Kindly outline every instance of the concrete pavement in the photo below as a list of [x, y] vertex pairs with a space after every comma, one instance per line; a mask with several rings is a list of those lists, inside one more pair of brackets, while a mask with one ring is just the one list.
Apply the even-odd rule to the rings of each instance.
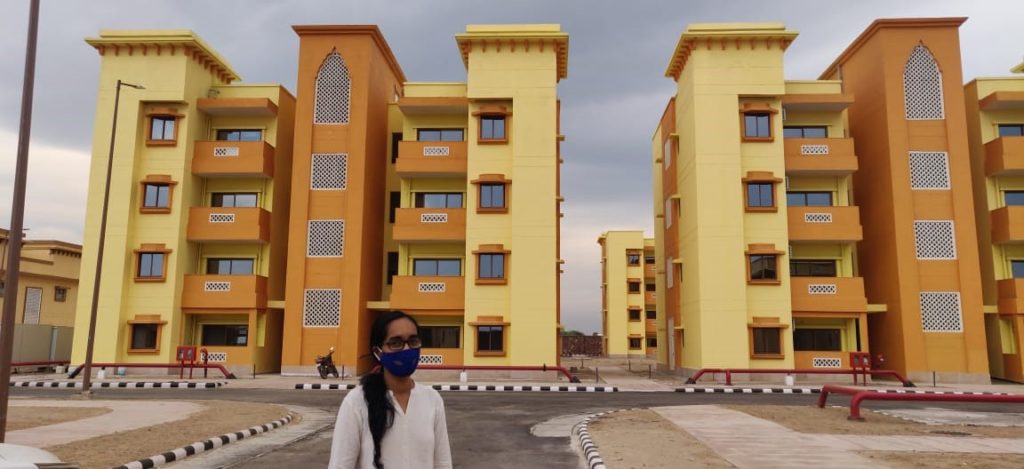
[[101, 436], [106, 434], [136, 429], [185, 419], [202, 410], [203, 406], [187, 402], [157, 401], [85, 400], [68, 400], [12, 399], [9, 404], [16, 407], [91, 407], [110, 408], [111, 412], [94, 417], [14, 431], [7, 433], [5, 442], [43, 448]]

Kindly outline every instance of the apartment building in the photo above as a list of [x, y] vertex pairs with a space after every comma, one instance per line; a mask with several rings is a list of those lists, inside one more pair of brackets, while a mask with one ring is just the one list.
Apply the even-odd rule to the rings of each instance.
[[597, 241], [602, 251], [602, 276], [601, 280], [602, 296], [602, 316], [603, 352], [606, 357], [633, 358], [656, 357], [658, 352], [658, 336], [656, 300], [656, 265], [653, 238], [645, 238], [643, 231], [609, 231], [602, 234]]
[[6, 301], [16, 301], [15, 323], [69, 327], [73, 327], [75, 320], [75, 304], [78, 293], [78, 278], [82, 247], [72, 243], [53, 240], [23, 240], [19, 273], [19, 292], [7, 292], [4, 283], [8, 255], [9, 239], [9, 230], [0, 229], [0, 307]]
[[1024, 347], [1024, 292], [1024, 269], [1024, 232], [1020, 231], [1024, 223], [1024, 148], [1024, 63], [1012, 68], [1013, 76], [976, 78], [965, 85], [966, 117], [981, 272], [989, 366], [993, 377], [1024, 383], [1024, 363], [1021, 352]]

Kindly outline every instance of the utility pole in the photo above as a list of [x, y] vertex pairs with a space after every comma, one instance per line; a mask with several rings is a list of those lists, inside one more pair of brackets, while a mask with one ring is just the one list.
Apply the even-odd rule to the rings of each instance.
[[[39, 10], [39, 0], [30, 0], [30, 9], [26, 51], [18, 144], [8, 246], [6, 281], [5, 289], [17, 293], [23, 236], [23, 228], [28, 162], [28, 154], [31, 125]], [[9, 386], [12, 360], [16, 301], [4, 301], [0, 323], [0, 393], [0, 443], [5, 442], [8, 412]]]

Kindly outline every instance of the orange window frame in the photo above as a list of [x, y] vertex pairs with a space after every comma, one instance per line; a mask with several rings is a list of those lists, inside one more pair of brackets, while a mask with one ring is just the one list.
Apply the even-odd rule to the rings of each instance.
[[[180, 126], [180, 121], [185, 117], [175, 109], [171, 108], [156, 107], [149, 109], [146, 113], [146, 146], [176, 146], [177, 144]], [[174, 121], [173, 138], [171, 139], [152, 140], [153, 123], [154, 119], [170, 119]]]
[[[134, 275], [134, 281], [138, 283], [157, 282], [166, 282], [170, 254], [172, 250], [166, 248], [164, 244], [142, 244], [139, 248], [134, 250], [134, 263], [133, 267]], [[163, 254], [163, 259], [161, 276], [157, 277], [143, 277], [139, 276], [139, 271], [142, 254]]]
[[[779, 112], [767, 103], [745, 103], [739, 110], [741, 137], [741, 141], [746, 142], [773, 142], [775, 137], [774, 127], [775, 125], [775, 115]], [[746, 119], [747, 115], [764, 115], [768, 117], [768, 137], [756, 136], [748, 136], [747, 132]]]
[[[474, 330], [473, 340], [474, 346], [474, 356], [481, 357], [501, 357], [506, 356], [509, 349], [508, 338], [510, 323], [505, 321], [503, 316], [480, 316], [477, 321], [468, 323]], [[484, 350], [480, 350], [479, 337], [479, 327], [502, 327], [502, 350], [498, 351]]]
[[[504, 174], [481, 174], [479, 178], [471, 180], [470, 183], [476, 186], [476, 212], [482, 214], [505, 214], [509, 212], [511, 199], [511, 180], [506, 178]], [[504, 207], [481, 207], [482, 198], [481, 191], [484, 185], [504, 185]]]
[[[480, 245], [478, 249], [471, 252], [476, 257], [475, 276], [475, 284], [480, 285], [506, 285], [510, 276], [511, 256], [511, 251], [504, 249], [503, 244], [493, 244], [489, 245]], [[480, 278], [480, 260], [481, 254], [504, 255], [503, 270], [503, 277], [499, 278]]]
[[[143, 214], [170, 214], [174, 203], [174, 189], [178, 181], [173, 181], [170, 175], [147, 175], [140, 183], [139, 211]], [[145, 207], [146, 185], [163, 186], [168, 186], [168, 207]]]
[[[133, 354], [156, 354], [160, 352], [161, 348], [161, 337], [163, 332], [163, 328], [167, 321], [162, 320], [159, 315], [135, 315], [134, 319], [127, 321], [128, 331], [127, 352]], [[156, 325], [156, 339], [154, 348], [138, 349], [133, 348], [133, 339], [135, 326], [152, 326]]]
[[[741, 179], [744, 204], [744, 210], [751, 213], [764, 212], [777, 212], [779, 204], [778, 201], [777, 187], [779, 183], [783, 182], [783, 179], [775, 177], [772, 172], [758, 171], [747, 172], [747, 176]], [[772, 203], [771, 207], [763, 206], [752, 207], [750, 204], [749, 193], [749, 186], [753, 184], [771, 184], [772, 196]]]
[[[477, 127], [477, 144], [508, 144], [511, 132], [511, 120], [512, 112], [507, 110], [507, 106], [488, 104], [480, 105], [480, 109], [472, 114], [476, 119]], [[485, 138], [483, 134], [483, 118], [497, 118], [502, 118], [504, 122], [504, 138]]]
[[[751, 244], [745, 252], [747, 285], [780, 285], [782, 276], [781, 267], [782, 266], [781, 257], [786, 253], [775, 249], [774, 244]], [[751, 269], [751, 256], [770, 256], [775, 257], [776, 269], [776, 278], [771, 280], [767, 279], [753, 279]]]

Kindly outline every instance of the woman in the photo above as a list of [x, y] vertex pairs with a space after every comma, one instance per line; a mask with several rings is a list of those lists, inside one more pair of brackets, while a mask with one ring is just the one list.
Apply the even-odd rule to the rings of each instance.
[[329, 469], [448, 468], [452, 466], [443, 400], [435, 390], [428, 386], [418, 386], [411, 377], [419, 361], [421, 341], [418, 335], [418, 324], [412, 317], [400, 311], [381, 313], [373, 323], [370, 334], [370, 353], [380, 366], [361, 378], [360, 385], [346, 395], [339, 409], [334, 431]]

